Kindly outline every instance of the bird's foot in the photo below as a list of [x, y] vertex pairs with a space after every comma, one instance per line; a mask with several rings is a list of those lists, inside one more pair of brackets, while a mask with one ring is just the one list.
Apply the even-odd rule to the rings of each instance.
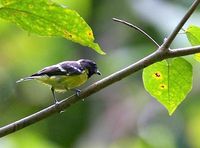
[[58, 112], [59, 113], [63, 113], [65, 111], [61, 109], [60, 110], [60, 105], [59, 101], [55, 100], [54, 104], [56, 109]]
[[74, 89], [75, 92], [78, 97], [80, 96], [81, 90], [79, 89]]
[[[76, 94], [79, 98], [81, 91], [80, 89], [73, 89], [73, 92], [74, 90]], [[81, 100], [84, 101], [84, 99]]]
[[55, 100], [54, 103], [55, 106], [59, 106], [59, 101]]

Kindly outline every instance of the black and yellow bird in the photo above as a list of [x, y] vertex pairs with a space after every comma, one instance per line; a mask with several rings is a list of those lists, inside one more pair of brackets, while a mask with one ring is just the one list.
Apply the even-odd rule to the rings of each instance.
[[78, 87], [85, 83], [93, 74], [96, 74], [101, 75], [101, 74], [98, 69], [96, 63], [91, 60], [85, 59], [81, 59], [77, 61], [66, 61], [59, 63], [58, 64], [46, 67], [34, 74], [28, 77], [23, 78], [17, 81], [17, 83], [24, 81], [33, 80], [37, 80], [41, 82], [50, 86], [53, 96], [55, 103], [57, 103], [58, 102], [55, 96], [55, 91], [61, 92], [64, 91], [71, 90], [75, 90], [77, 94], [78, 95], [80, 91], [76, 88]]

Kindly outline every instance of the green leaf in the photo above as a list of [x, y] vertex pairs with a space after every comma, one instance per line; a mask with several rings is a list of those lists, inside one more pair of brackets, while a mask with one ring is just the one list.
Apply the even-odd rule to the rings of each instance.
[[84, 46], [87, 46], [93, 49], [97, 52], [104, 55], [105, 54], [97, 43], [94, 43], [94, 38], [92, 30], [89, 26], [84, 20], [76, 11], [72, 10], [53, 2], [50, 0], [3, 0], [2, 3], [4, 6], [0, 8], [0, 17], [4, 19], [12, 22], [16, 24], [26, 30], [30, 33], [34, 33], [38, 34], [42, 36], [61, 36], [67, 39], [80, 44]]
[[[194, 25], [190, 25], [185, 32], [186, 32], [187, 37], [192, 46], [195, 46], [200, 45], [200, 27]], [[198, 54], [195, 54], [195, 59], [200, 62], [200, 53], [196, 53]]]
[[163, 105], [168, 111], [170, 116], [174, 112], [180, 103], [184, 100], [186, 96], [190, 91], [192, 87], [192, 68], [191, 64], [184, 59], [182, 58], [176, 58], [167, 62], [166, 60], [156, 63], [144, 69], [143, 74], [143, 81], [145, 89]]
[[2, 5], [5, 5], [3, 6], [8, 5], [14, 3], [18, 1], [21, 1], [19, 0], [0, 0]]

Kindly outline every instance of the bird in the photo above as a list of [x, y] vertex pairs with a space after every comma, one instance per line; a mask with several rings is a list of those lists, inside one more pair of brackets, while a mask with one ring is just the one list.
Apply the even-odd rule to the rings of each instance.
[[91, 60], [87, 59], [79, 59], [81, 60], [73, 61], [64, 61], [54, 65], [46, 67], [42, 69], [28, 77], [22, 78], [15, 83], [19, 83], [25, 81], [33, 80], [37, 80], [41, 82], [50, 86], [54, 101], [55, 105], [58, 101], [55, 95], [55, 92], [62, 92], [70, 90], [76, 91], [76, 95], [80, 95], [80, 90], [76, 88], [80, 86], [83, 84], [94, 74], [101, 75], [100, 71], [99, 71], [95, 62]]

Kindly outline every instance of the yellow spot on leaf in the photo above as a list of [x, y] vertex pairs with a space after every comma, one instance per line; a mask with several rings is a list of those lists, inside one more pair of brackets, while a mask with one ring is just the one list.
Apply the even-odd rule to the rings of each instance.
[[33, 5], [29, 4], [28, 6], [31, 10], [33, 7]]
[[71, 11], [68, 9], [64, 9], [65, 12], [68, 13]]
[[165, 89], [166, 90], [167, 89], [167, 85], [163, 84], [160, 84], [159, 88], [160, 86], [160, 89], [164, 90]]
[[88, 37], [92, 39], [93, 40], [94, 39], [93, 32], [91, 31], [87, 31], [87, 33]]
[[153, 73], [153, 77], [156, 79], [162, 79], [163, 78], [161, 72], [158, 71], [158, 72]]
[[66, 31], [64, 31], [64, 37], [67, 38], [73, 38], [73, 35], [70, 33]]
[[49, 8], [49, 10], [54, 10], [55, 8], [55, 7], [51, 5], [47, 8]]

